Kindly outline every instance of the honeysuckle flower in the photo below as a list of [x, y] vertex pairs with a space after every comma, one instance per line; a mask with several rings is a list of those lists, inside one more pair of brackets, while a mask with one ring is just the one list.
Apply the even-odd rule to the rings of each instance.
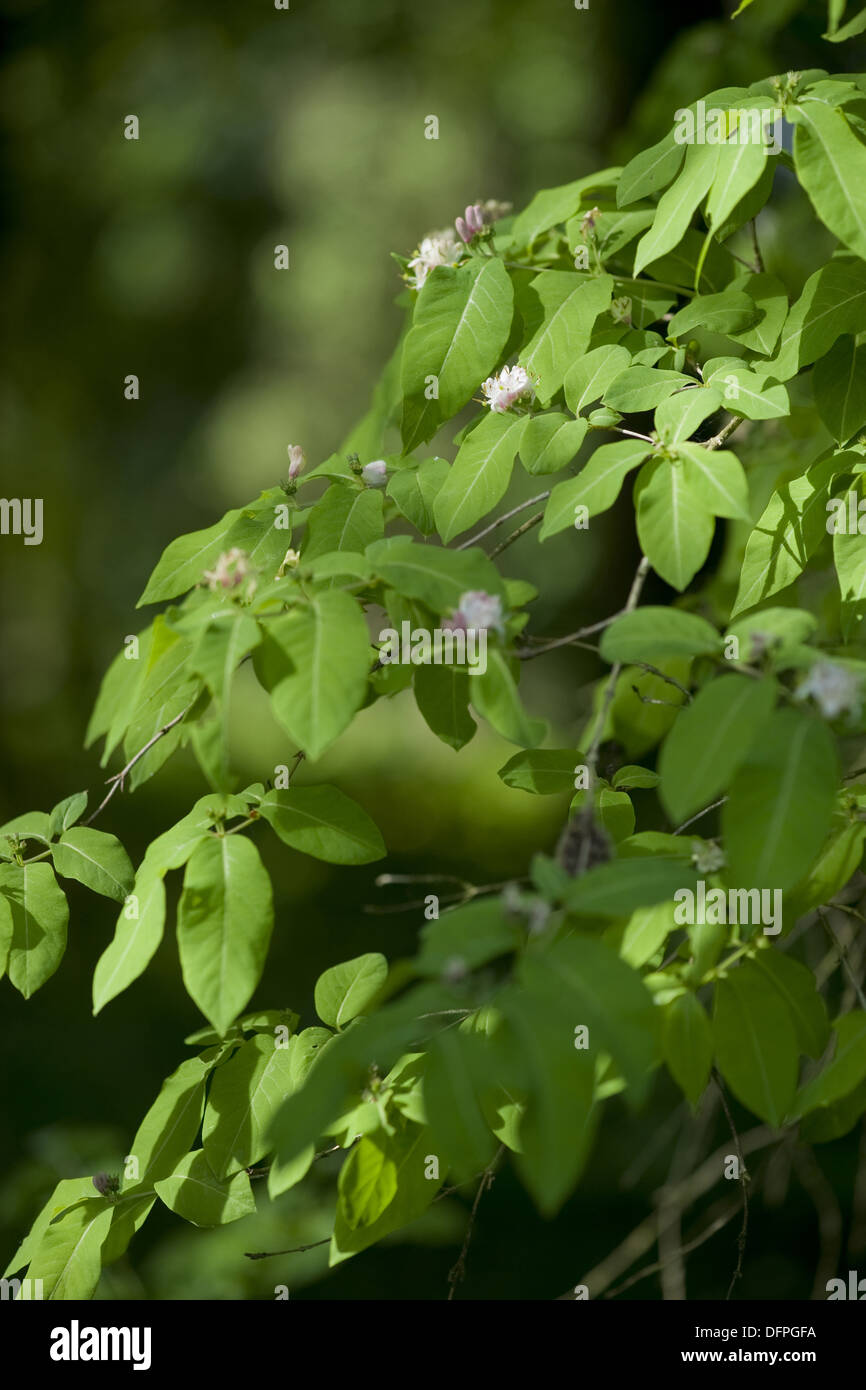
[[300, 561], [300, 553], [296, 550], [289, 548], [286, 552], [285, 556], [278, 569], [276, 577], [280, 578], [284, 576], [288, 570], [296, 568]]
[[726, 862], [725, 855], [721, 847], [711, 841], [707, 845], [695, 839], [692, 843], [692, 850], [691, 861], [699, 873], [715, 873], [725, 866]]
[[802, 700], [812, 696], [825, 718], [834, 719], [846, 711], [855, 716], [859, 714], [861, 705], [861, 681], [853, 671], [831, 662], [818, 662], [811, 670], [807, 678], [797, 689], [796, 698]]
[[202, 577], [211, 591], [235, 589], [246, 583], [248, 595], [252, 593], [255, 588], [254, 570], [245, 551], [235, 547], [220, 555], [213, 569], [204, 571]]
[[457, 630], [483, 630], [492, 629], [504, 636], [504, 617], [501, 598], [482, 591], [466, 591], [461, 595], [458, 608], [451, 619], [445, 620], [442, 625], [444, 629]]
[[303, 448], [299, 445], [288, 445], [289, 466], [288, 475], [289, 480], [294, 481], [302, 471], [305, 466], [306, 460]]
[[420, 290], [433, 269], [441, 265], [455, 265], [463, 253], [463, 246], [454, 239], [454, 234], [450, 228], [429, 234], [423, 239], [415, 255], [409, 262], [409, 268], [412, 273], [409, 283], [416, 289]]
[[596, 220], [600, 215], [600, 208], [594, 207], [585, 214], [581, 223], [581, 236], [585, 241], [589, 234], [595, 230]]
[[458, 217], [455, 224], [458, 234], [465, 243], [468, 243], [485, 228], [483, 210], [480, 204], [466, 206], [465, 217]]
[[365, 465], [361, 471], [361, 477], [367, 486], [380, 488], [385, 486], [387, 479], [387, 463], [383, 460], [375, 460]]
[[505, 368], [496, 375], [487, 379], [482, 385], [481, 389], [491, 410], [498, 413], [503, 413], [508, 410], [523, 396], [534, 396], [534, 385], [528, 372], [520, 365]]

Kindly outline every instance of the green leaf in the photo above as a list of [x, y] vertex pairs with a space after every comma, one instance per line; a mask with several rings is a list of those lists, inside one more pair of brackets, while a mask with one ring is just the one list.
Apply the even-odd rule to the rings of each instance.
[[818, 992], [815, 976], [809, 968], [781, 951], [770, 949], [756, 953], [753, 964], [763, 975], [769, 988], [774, 990], [788, 1008], [794, 1027], [800, 1052], [816, 1058], [821, 1057], [831, 1035], [825, 1002]]
[[742, 291], [728, 289], [721, 294], [696, 295], [692, 301], [674, 315], [668, 324], [667, 329], [669, 339], [683, 338], [696, 330], [720, 334], [743, 331], [755, 325], [760, 316], [754, 302]]
[[187, 1059], [163, 1082], [158, 1095], [141, 1122], [129, 1150], [129, 1157], [136, 1160], [138, 1175], [122, 1178], [121, 1189], [124, 1193], [153, 1188], [154, 1181], [170, 1175], [179, 1161], [188, 1153], [199, 1131], [204, 1106], [205, 1086], [215, 1062], [200, 1056]]
[[606, 389], [602, 398], [605, 405], [624, 414], [637, 413], [655, 408], [667, 397], [684, 388], [695, 388], [695, 379], [680, 372], [666, 370], [644, 365], [632, 365], [615, 378]]
[[350, 1154], [341, 1171], [339, 1183], [340, 1205], [344, 1221], [350, 1230], [373, 1225], [396, 1195], [398, 1185], [396, 1165], [378, 1145], [365, 1135]]
[[184, 983], [191, 997], [222, 1036], [248, 1001], [259, 980], [267, 953], [273, 922], [271, 883], [252, 842], [238, 834], [209, 838], [195, 850], [186, 867], [183, 890], [178, 909], [178, 943]]
[[[427, 279], [416, 303], [412, 326], [406, 338], [402, 363], [403, 412], [401, 429], [405, 453], [434, 436], [442, 422], [452, 418], [465, 404], [496, 365], [505, 346], [512, 320], [513, 288], [504, 264], [496, 258], [487, 260], [476, 259], [459, 268], [438, 266]], [[430, 378], [436, 378], [437, 393], [433, 395]]]
[[835, 257], [809, 277], [799, 299], [791, 309], [781, 335], [776, 356], [765, 363], [755, 364], [776, 380], [785, 381], [826, 353], [842, 334], [856, 334], [861, 330], [866, 306], [866, 264], [849, 254]]
[[722, 639], [713, 627], [704, 619], [695, 614], [676, 609], [653, 606], [647, 606], [624, 614], [612, 622], [601, 637], [600, 654], [609, 662], [634, 662], [647, 661], [657, 664], [659, 660], [670, 657], [706, 655], [720, 653]]
[[717, 166], [719, 146], [695, 143], [688, 146], [681, 172], [660, 199], [653, 224], [638, 243], [633, 274], [638, 277], [645, 267], [677, 246], [685, 234], [695, 211], [713, 183]]
[[202, 1127], [202, 1143], [205, 1156], [214, 1175], [222, 1181], [235, 1171], [253, 1166], [267, 1151], [266, 1133], [279, 1106], [292, 1089], [291, 1051], [270, 1033], [260, 1033], [244, 1043], [224, 1065], [218, 1067], [212, 1080]]
[[827, 518], [826, 505], [833, 479], [845, 466], [834, 456], [819, 461], [804, 474], [784, 484], [772, 495], [747, 542], [736, 599], [732, 612], [733, 617], [789, 585], [802, 571], [825, 535]]
[[672, 130], [656, 144], [636, 155], [623, 169], [617, 187], [617, 206], [622, 207], [645, 198], [670, 184], [678, 173], [682, 164], [685, 151], [684, 145], [677, 143]]
[[524, 210], [515, 218], [511, 231], [514, 245], [530, 247], [539, 235], [558, 224], [564, 223], [578, 211], [584, 194], [600, 189], [614, 187], [620, 174], [620, 168], [610, 168], [564, 185], [538, 191]]
[[728, 861], [727, 881], [739, 887], [784, 890], [797, 882], [817, 855], [830, 828], [839, 773], [835, 741], [824, 723], [788, 708], [775, 713], [765, 725], [759, 741], [753, 745], [731, 784], [729, 798], [722, 811], [722, 825]]
[[788, 296], [782, 281], [772, 275], [762, 272], [740, 275], [731, 281], [731, 288], [743, 291], [748, 294], [761, 315], [757, 323], [746, 331], [734, 332], [729, 334], [734, 340], [752, 351], [766, 355], [772, 353], [776, 345], [788, 312]]
[[656, 787], [660, 781], [659, 775], [649, 769], [634, 765], [626, 765], [617, 770], [612, 779], [612, 785], [615, 789], [620, 788], [647, 789]]
[[664, 1061], [694, 1110], [708, 1083], [713, 1056], [713, 1032], [705, 1010], [694, 994], [686, 992], [680, 995], [664, 1007], [663, 1043]]
[[662, 802], [674, 821], [682, 821], [711, 802], [727, 787], [773, 710], [777, 687], [772, 679], [757, 681], [735, 673], [713, 679], [678, 716], [662, 747], [659, 763]]
[[582, 355], [567, 371], [563, 382], [566, 401], [571, 411], [576, 415], [587, 406], [600, 399], [609, 386], [628, 368], [630, 361], [629, 351], [623, 346], [616, 344], [605, 344]]
[[790, 1108], [796, 1088], [798, 1064], [797, 1038], [789, 1010], [775, 991], [768, 990], [766, 978], [752, 963], [745, 961], [716, 984], [713, 1032], [715, 1054], [721, 1072], [737, 1098], [757, 1116], [774, 1126], [779, 1126]]
[[99, 1281], [102, 1267], [100, 1253], [112, 1221], [113, 1207], [102, 1198], [93, 1197], [74, 1206], [59, 1219], [53, 1221], [46, 1227], [28, 1270], [28, 1278], [42, 1281], [42, 1294], [45, 1299], [63, 1301], [90, 1300]]
[[627, 917], [636, 909], [670, 899], [678, 889], [693, 887], [696, 880], [694, 872], [681, 863], [663, 859], [641, 858], [612, 860], [588, 871], [572, 881], [565, 902], [568, 910], [582, 916]]
[[548, 500], [539, 538], [543, 541], [568, 527], [575, 525], [578, 507], [586, 507], [588, 517], [601, 513], [611, 507], [619, 495], [625, 476], [645, 459], [651, 446], [643, 441], [627, 439], [602, 446], [594, 452], [585, 466], [577, 476], [557, 484]]
[[526, 422], [526, 418], [490, 412], [466, 438], [461, 445], [453, 465], [436, 497], [433, 509], [437, 528], [445, 543], [472, 526], [496, 506], [508, 488], [515, 459]]
[[813, 390], [819, 417], [840, 445], [860, 431], [866, 423], [866, 345], [856, 346], [854, 337], [846, 334], [836, 342], [829, 352], [816, 362], [812, 376]]
[[576, 769], [584, 760], [584, 755], [574, 749], [536, 749], [517, 753], [499, 770], [498, 775], [508, 786], [543, 795], [563, 793], [574, 789]]
[[[590, 1020], [581, 1015], [579, 1003], [569, 996], [557, 1000], [557, 1006], [552, 1008], [547, 977], [530, 982], [526, 988], [505, 990], [497, 1002], [507, 1022], [512, 1047], [518, 1054], [528, 1099], [518, 1121], [515, 1165], [541, 1213], [549, 1217], [557, 1212], [580, 1176], [594, 1135], [593, 1088], [597, 1043], [590, 1025], [590, 1048], [581, 1050], [575, 1047], [575, 1027]], [[506, 1085], [509, 1096], [513, 1086]]]
[[93, 1010], [94, 1016], [144, 972], [162, 940], [166, 910], [165, 891], [162, 874], [145, 860], [136, 876], [131, 895], [125, 903], [118, 918], [114, 938], [101, 955], [95, 968], [93, 980]]
[[530, 309], [527, 325], [532, 335], [520, 352], [520, 363], [538, 380], [537, 395], [545, 405], [562, 385], [567, 369], [586, 351], [596, 318], [610, 305], [614, 281], [609, 275], [590, 276], [570, 271], [548, 270], [537, 276], [529, 287], [539, 304]]
[[706, 205], [705, 215], [708, 226], [715, 231], [719, 229], [741, 201], [760, 179], [767, 163], [768, 151], [765, 139], [742, 139], [742, 133], [738, 127], [730, 137], [719, 146], [718, 162]]
[[385, 846], [378, 828], [361, 806], [337, 788], [323, 785], [270, 791], [257, 803], [260, 813], [272, 826], [282, 841], [301, 852], [330, 863], [347, 864], [368, 863], [385, 856]]
[[521, 701], [514, 675], [504, 653], [498, 647], [488, 650], [487, 671], [473, 675], [470, 696], [474, 708], [502, 737], [526, 747], [534, 747], [546, 737], [547, 725], [545, 721], [531, 718], [526, 712]]
[[501, 902], [495, 897], [450, 909], [440, 918], [426, 923], [422, 930], [421, 945], [415, 964], [420, 974], [436, 977], [456, 961], [467, 973], [498, 957], [515, 951], [521, 943], [522, 933], [516, 921], [506, 915]]
[[133, 867], [125, 850], [115, 836], [88, 827], [74, 827], [64, 833], [51, 851], [56, 871], [62, 876], [75, 879], [94, 891], [122, 902], [131, 890], [135, 877]]
[[21, 866], [0, 863], [0, 894], [11, 917], [12, 932], [8, 952], [8, 974], [10, 982], [27, 1000], [53, 974], [64, 954], [67, 939], [68, 909], [66, 898], [56, 881], [52, 868], [45, 861]]
[[275, 717], [309, 758], [316, 759], [338, 738], [363, 702], [372, 656], [367, 628], [360, 606], [346, 593], [336, 590], [314, 593], [307, 608], [288, 614], [270, 625], [270, 634], [288, 657], [294, 669], [272, 689], [271, 699]]
[[415, 670], [413, 678], [414, 694], [419, 711], [430, 729], [440, 739], [456, 750], [462, 748], [475, 734], [477, 726], [469, 711], [470, 685], [468, 674], [452, 666], [419, 665]]
[[785, 387], [746, 369], [737, 358], [715, 358], [704, 364], [705, 381], [720, 394], [726, 409], [735, 415], [756, 420], [784, 418], [790, 414], [791, 408], [788, 393]]
[[48, 833], [49, 838], [53, 839], [72, 827], [83, 813], [87, 806], [88, 796], [86, 790], [70, 795], [55, 806], [50, 814]]
[[185, 592], [201, 579], [203, 571], [214, 564], [221, 552], [228, 549], [228, 537], [242, 513], [240, 508], [227, 512], [221, 520], [210, 527], [178, 537], [167, 546], [137, 603], [137, 607], [164, 601]]
[[326, 970], [318, 979], [315, 989], [315, 1008], [322, 1021], [339, 1031], [366, 1009], [380, 991], [388, 972], [387, 959], [374, 951]]
[[465, 550], [451, 551], [432, 545], [421, 545], [404, 536], [395, 536], [371, 546], [367, 552], [378, 574], [402, 596], [424, 602], [438, 614], [450, 613], [458, 609], [460, 599], [465, 592], [478, 589], [504, 597], [504, 586], [498, 570], [483, 551], [474, 547]]
[[427, 460], [416, 468], [406, 468], [396, 471], [388, 481], [387, 495], [393, 499], [402, 515], [424, 535], [428, 535], [435, 529], [434, 508], [435, 499], [450, 471], [451, 466], [446, 459], [436, 457]]
[[189, 659], [190, 669], [202, 676], [218, 705], [222, 705], [226, 698], [233, 674], [242, 660], [261, 640], [260, 630], [256, 622], [249, 616], [236, 610], [227, 612], [220, 621], [210, 621], [200, 632]]
[[587, 422], [583, 420], [572, 420], [557, 411], [529, 418], [521, 435], [519, 448], [521, 461], [526, 471], [532, 475], [540, 475], [558, 472], [574, 460], [587, 432]]
[[216, 1178], [209, 1167], [203, 1150], [198, 1149], [182, 1158], [170, 1176], [156, 1181], [154, 1187], [158, 1195], [167, 1207], [185, 1220], [199, 1227], [210, 1227], [226, 1224], [255, 1213], [256, 1207], [248, 1175], [243, 1171], [222, 1182]]
[[[339, 1196], [335, 1216], [330, 1257], [332, 1267], [408, 1225], [423, 1213], [433, 1200], [441, 1181], [429, 1176], [428, 1156], [436, 1145], [430, 1130], [400, 1118], [390, 1136], [381, 1130], [371, 1135], [365, 1135], [343, 1165], [338, 1182]], [[395, 1191], [374, 1220], [370, 1218], [389, 1188], [391, 1176], [395, 1184]], [[366, 1218], [353, 1227], [348, 1220], [350, 1216]], [[380, 1176], [371, 1183], [362, 1181], [377, 1171]]]
[[733, 452], [722, 450], [709, 450], [699, 444], [683, 441], [676, 446], [677, 456], [682, 460], [684, 477], [690, 492], [700, 499], [708, 511], [716, 516], [747, 521], [751, 520], [747, 479], [741, 464]]
[[719, 408], [722, 398], [720, 392], [709, 386], [680, 390], [659, 403], [655, 411], [655, 428], [660, 440], [668, 446], [689, 439], [703, 422]]
[[714, 520], [702, 497], [690, 483], [683, 466], [658, 457], [645, 465], [636, 483], [638, 537], [644, 553], [657, 573], [677, 590], [684, 590], [707, 558], [714, 533]]
[[[626, 963], [636, 969], [647, 963], [659, 950], [670, 934], [678, 929], [674, 917], [674, 905], [672, 901], [664, 901], [648, 907], [638, 908], [628, 920], [619, 943], [619, 954]], [[619, 929], [615, 925], [611, 932], [616, 933]]]
[[860, 257], [866, 259], [866, 149], [852, 129], [845, 110], [811, 99], [807, 95], [791, 112], [795, 123], [794, 160], [797, 176], [810, 199], [817, 215], [836, 237]]
[[866, 1076], [866, 1012], [854, 1011], [835, 1020], [832, 1025], [836, 1040], [833, 1057], [820, 1073], [799, 1090], [789, 1118], [796, 1119], [816, 1109], [828, 1107], [838, 1102], [860, 1085]]
[[589, 1029], [589, 1051], [595, 1059], [600, 1052], [609, 1052], [637, 1101], [646, 1093], [658, 1055], [658, 1015], [653, 999], [637, 972], [624, 963], [607, 944], [589, 935], [575, 934], [556, 942], [545, 952], [524, 956], [519, 966], [517, 983], [526, 994], [544, 1002], [552, 1016], [565, 1014], [569, 1021], [568, 1042], [575, 1054], [575, 1026], [584, 1025]]
[[495, 1060], [492, 1042], [486, 1034], [460, 1029], [445, 1029], [437, 1035], [429, 1047], [423, 1079], [424, 1107], [437, 1147], [432, 1151], [445, 1158], [440, 1166], [450, 1169], [458, 1179], [471, 1177], [485, 1167], [495, 1155], [496, 1143], [484, 1113], [481, 1095], [496, 1079]]
[[302, 553], [305, 562], [335, 551], [363, 552], [367, 545], [382, 537], [384, 533], [382, 492], [370, 488], [360, 489], [354, 486], [333, 483], [310, 512]]

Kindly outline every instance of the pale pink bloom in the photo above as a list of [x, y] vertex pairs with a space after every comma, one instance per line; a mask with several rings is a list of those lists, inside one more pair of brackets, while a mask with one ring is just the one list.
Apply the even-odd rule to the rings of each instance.
[[443, 628], [453, 630], [483, 630], [492, 629], [504, 636], [504, 617], [501, 598], [482, 591], [467, 591], [461, 595], [458, 608], [455, 612], [453, 618], [443, 622]]
[[289, 466], [288, 475], [289, 480], [295, 480], [302, 471], [306, 462], [305, 454], [302, 446], [298, 445], [288, 445]]
[[455, 239], [450, 228], [431, 234], [423, 239], [415, 255], [409, 262], [409, 268], [412, 273], [410, 284], [417, 290], [421, 289], [432, 270], [441, 265], [454, 266], [463, 254], [463, 248]]
[[835, 719], [845, 711], [857, 716], [861, 706], [861, 681], [854, 672], [842, 666], [829, 662], [818, 662], [811, 670], [807, 678], [798, 688], [796, 694], [798, 699], [813, 698], [824, 716], [829, 719]]
[[203, 572], [203, 579], [211, 591], [235, 589], [247, 582], [249, 594], [255, 589], [254, 570], [245, 551], [238, 548], [234, 548], [221, 554], [212, 569]]
[[361, 476], [365, 484], [371, 487], [381, 487], [385, 486], [387, 479], [387, 463], [383, 460], [376, 460], [365, 465], [361, 471]]
[[517, 365], [513, 367], [506, 367], [496, 375], [487, 379], [482, 385], [481, 389], [491, 410], [498, 413], [505, 413], [522, 397], [535, 395], [532, 379], [524, 367]]

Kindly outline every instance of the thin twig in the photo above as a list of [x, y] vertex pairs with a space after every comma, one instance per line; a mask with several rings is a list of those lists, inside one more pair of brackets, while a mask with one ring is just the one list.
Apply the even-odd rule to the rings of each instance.
[[472, 537], [462, 542], [455, 548], [459, 550], [468, 548], [476, 544], [482, 539], [514, 516], [531, 506], [550, 497], [550, 489], [540, 494], [523, 502], [488, 525]]
[[816, 912], [828, 936], [838, 952], [843, 969], [847, 975], [860, 1004], [861, 1009], [866, 1010], [866, 995], [851, 966], [846, 946], [838, 939], [823, 908], [819, 907]]
[[457, 1285], [465, 1276], [465, 1264], [474, 1231], [477, 1214], [481, 1199], [486, 1191], [491, 1187], [495, 1177], [495, 1169], [505, 1150], [505, 1145], [503, 1144], [482, 1174], [472, 1207], [462, 1247], [457, 1260], [448, 1275], [449, 1285], [448, 1302], [454, 1299]]
[[746, 1168], [741, 1140], [733, 1120], [722, 1079], [717, 1069], [712, 1067], [712, 1077], [717, 1087], [726, 1118], [729, 1125], [736, 1149], [743, 1202], [743, 1221], [737, 1241], [738, 1259], [726, 1295], [726, 1300], [730, 1300], [735, 1286], [742, 1277], [742, 1271], [748, 1232], [749, 1205], [748, 1198], [748, 1185], [750, 1178]]
[[750, 228], [755, 259], [754, 264], [755, 273], [763, 273], [765, 268], [762, 254], [760, 248], [757, 235], [756, 218], [750, 220]]
[[133, 757], [122, 770], [108, 779], [109, 790], [101, 803], [83, 823], [84, 826], [89, 826], [107, 805], [118, 789], [122, 789], [126, 777], [132, 769], [147, 752], [174, 727], [182, 721], [193, 706], [190, 705], [155, 733], [151, 738]]
[[707, 814], [721, 806], [728, 800], [728, 796], [724, 796], [697, 813], [673, 831], [676, 836]]
[[531, 517], [489, 552], [489, 558], [494, 559], [522, 536], [539, 524], [544, 516], [544, 509]]
[[319, 1246], [330, 1243], [331, 1235], [318, 1241], [292, 1248], [276, 1251], [254, 1252], [245, 1252], [245, 1257], [254, 1260], [258, 1260], [274, 1256], [298, 1253], [304, 1253]]
[[535, 648], [527, 648], [516, 653], [519, 660], [531, 660], [552, 650], [568, 645], [579, 645], [581, 639], [604, 629], [611, 625], [615, 619], [621, 615], [621, 610], [615, 614], [605, 619], [578, 630], [577, 632], [552, 640]]

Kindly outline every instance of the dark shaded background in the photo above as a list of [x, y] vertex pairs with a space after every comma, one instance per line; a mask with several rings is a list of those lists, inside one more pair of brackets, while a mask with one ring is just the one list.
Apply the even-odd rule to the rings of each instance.
[[[439, 0], [432, 6], [386, 0], [294, 0], [288, 14], [263, 1], [2, 0], [8, 42], [0, 82], [7, 202], [2, 253], [7, 365], [2, 388], [2, 494], [45, 498], [45, 541], [39, 548], [0, 537], [1, 821], [88, 786], [94, 799], [106, 774], [80, 745], [101, 675], [126, 634], [143, 626], [133, 606], [163, 546], [283, 477], [288, 443], [302, 442], [313, 462], [334, 451], [362, 411], [401, 324], [393, 249], [405, 254], [477, 197], [524, 203], [535, 190], [625, 159], [664, 133], [675, 109], [717, 86], [749, 82], [792, 67], [851, 67], [852, 54], [822, 43], [823, 5], [760, 0], [732, 26], [720, 6], [593, 0], [584, 12], [561, 0]], [[313, 981], [322, 968], [365, 950], [411, 951], [422, 913], [364, 914], [363, 907], [399, 901], [373, 884], [376, 872], [448, 871], [482, 883], [523, 872], [534, 849], [553, 843], [567, 803], [507, 790], [494, 774], [514, 749], [481, 731], [459, 758], [429, 735], [405, 697], [366, 712], [315, 771], [360, 799], [384, 830], [390, 859], [368, 869], [334, 869], [264, 841], [277, 899], [277, 931], [257, 1004], [311, 1011]], [[4, 1262], [57, 1177], [114, 1168], [164, 1076], [186, 1055], [181, 1038], [202, 1022], [183, 990], [171, 932], [145, 976], [94, 1021], [88, 1006], [93, 965], [112, 933], [117, 909], [71, 883], [70, 947], [57, 975], [27, 1004], [5, 983], [0, 1105], [0, 1260]], [[312, 1297], [442, 1298], [467, 1212], [460, 1198], [442, 1203], [409, 1233], [327, 1274], [324, 1252], [251, 1265], [241, 1252], [314, 1240], [329, 1232], [334, 1176], [320, 1163], [314, 1180], [242, 1225], [196, 1232], [159, 1209], [100, 1288], [101, 1297], [271, 1297], [275, 1282]], [[585, 1182], [555, 1223], [542, 1222], [507, 1171], [486, 1199], [461, 1297], [552, 1298], [574, 1283], [644, 1215], [670, 1163], [672, 1089], [661, 1081], [651, 1111], [635, 1118], [613, 1101]], [[507, 572], [544, 585], [532, 631], [556, 635], [615, 610], [627, 587], [636, 552], [628, 499], [574, 548], [573, 538], [515, 546]], [[784, 1204], [755, 1214], [743, 1294], [760, 1297], [808, 1297], [818, 1248], [812, 1205], [794, 1187]], [[132, 796], [117, 797], [101, 824], [121, 837], [134, 859], [206, 789], [192, 758], [184, 752]], [[529, 703], [573, 741], [586, 709], [593, 657], [569, 651], [527, 668]], [[233, 757], [247, 781], [267, 777], [292, 751], [245, 678], [234, 717]], [[803, 245], [795, 217], [766, 226], [775, 270], [796, 281], [827, 253], [820, 236]], [[689, 1259], [691, 1298], [723, 1294], [735, 1258], [733, 1225]], [[857, 1155], [854, 1140], [821, 1155], [832, 1188], [849, 1191]], [[273, 270], [274, 244], [290, 246], [291, 270]], [[140, 376], [141, 400], [124, 400], [123, 377]], [[123, 139], [123, 117], [139, 116], [140, 141]], [[439, 116], [439, 142], [423, 139], [425, 115]], [[654, 1278], [626, 1296], [659, 1297]]]

